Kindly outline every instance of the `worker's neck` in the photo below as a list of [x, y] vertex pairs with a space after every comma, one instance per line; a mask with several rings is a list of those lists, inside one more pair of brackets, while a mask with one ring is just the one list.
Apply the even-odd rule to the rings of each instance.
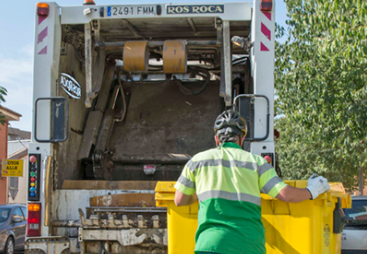
[[229, 142], [224, 142], [219, 144], [219, 146], [221, 146], [225, 143], [232, 143], [236, 144], [241, 147], [242, 147], [240, 143], [238, 141], [234, 142], [233, 142], [227, 141]]

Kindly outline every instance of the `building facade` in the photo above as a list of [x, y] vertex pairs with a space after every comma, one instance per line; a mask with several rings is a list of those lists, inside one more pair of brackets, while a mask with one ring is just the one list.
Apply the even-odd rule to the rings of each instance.
[[[12, 121], [19, 121], [21, 116], [20, 114], [2, 106], [0, 106], [0, 112], [3, 117], [4, 115], [3, 121], [3, 125], [0, 124], [0, 162], [1, 164], [2, 160], [7, 158], [8, 156], [8, 132], [9, 122]], [[6, 204], [8, 201], [8, 180], [6, 177], [2, 177], [1, 172], [0, 170], [0, 204]]]
[[26, 140], [18, 140], [8, 141], [8, 159], [17, 160], [23, 160], [23, 177], [8, 177], [7, 186], [8, 184], [8, 194], [7, 196], [9, 204], [17, 203], [18, 204], [26, 204], [27, 198], [27, 185], [28, 165], [28, 150], [29, 144], [31, 140], [30, 139]]

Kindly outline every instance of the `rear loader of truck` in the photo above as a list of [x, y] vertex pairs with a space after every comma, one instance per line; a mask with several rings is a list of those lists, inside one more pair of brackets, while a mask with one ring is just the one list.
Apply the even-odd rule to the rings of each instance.
[[25, 248], [27, 253], [167, 253], [167, 208], [155, 206], [154, 191], [158, 181], [175, 181], [189, 158], [198, 152], [215, 146], [212, 125], [216, 116], [226, 108], [236, 107], [249, 124], [249, 132], [244, 149], [268, 157], [277, 169], [273, 138], [274, 58], [275, 2], [270, 0], [257, 0], [253, 2], [235, 2], [182, 4], [166, 3], [137, 3], [126, 5], [96, 5], [92, 0], [86, 0], [83, 6], [62, 7], [53, 2], [36, 4], [35, 39], [32, 143], [29, 148], [28, 215], [27, 238]]

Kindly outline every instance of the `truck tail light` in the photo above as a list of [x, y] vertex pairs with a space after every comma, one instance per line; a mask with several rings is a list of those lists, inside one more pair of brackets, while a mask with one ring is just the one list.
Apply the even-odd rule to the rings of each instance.
[[27, 231], [27, 236], [30, 237], [40, 236], [41, 214], [41, 204], [37, 203], [29, 203], [28, 206], [28, 212]]
[[260, 10], [263, 11], [272, 11], [272, 7], [273, 5], [272, 0], [261, 0], [260, 5]]
[[272, 153], [261, 153], [261, 156], [270, 164], [274, 167], [274, 154]]
[[92, 0], [85, 0], [83, 3], [83, 5], [95, 5], [95, 2]]
[[40, 183], [41, 185], [40, 178], [41, 180], [40, 171], [41, 164], [40, 166], [41, 159], [41, 155], [39, 154], [29, 154], [29, 159], [28, 186], [28, 201], [39, 201], [40, 199]]
[[37, 6], [37, 12], [38, 16], [48, 16], [49, 14], [49, 5], [46, 3], [38, 3]]

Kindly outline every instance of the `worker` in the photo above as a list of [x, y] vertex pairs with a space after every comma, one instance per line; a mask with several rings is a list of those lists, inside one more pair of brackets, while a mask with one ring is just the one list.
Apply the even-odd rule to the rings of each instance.
[[262, 157], [248, 152], [241, 149], [247, 132], [247, 125], [245, 119], [240, 116], [238, 112], [228, 109], [218, 116], [214, 124], [215, 140], [217, 147], [197, 154], [187, 162], [176, 184], [175, 205], [180, 206], [189, 205], [199, 200], [198, 227], [195, 238], [196, 243], [195, 254], [207, 254], [211, 253], [226, 254], [265, 254], [265, 230], [261, 220], [261, 202], [260, 191], [285, 202], [300, 202], [309, 199], [313, 199], [330, 188], [327, 179], [321, 176], [310, 176], [307, 188], [296, 188], [285, 184], [282, 179], [278, 177], [273, 167]]

